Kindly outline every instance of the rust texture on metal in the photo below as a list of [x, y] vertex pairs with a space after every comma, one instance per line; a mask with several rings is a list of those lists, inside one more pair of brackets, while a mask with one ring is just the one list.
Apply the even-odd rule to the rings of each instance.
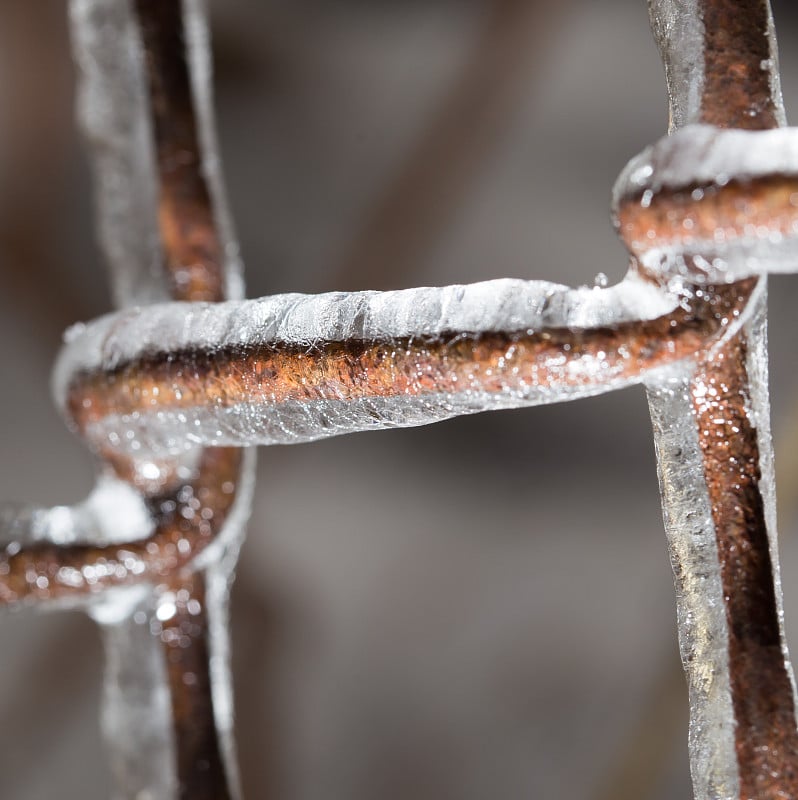
[[[204, 597], [204, 577], [187, 566], [221, 530], [233, 500], [241, 461], [240, 453], [233, 449], [208, 450], [203, 452], [195, 485], [181, 486], [169, 499], [151, 498], [157, 532], [143, 545], [148, 554], [158, 556], [147, 563], [148, 570], [163, 570], [172, 575], [171, 586], [179, 594], [199, 592], [199, 613], [192, 615], [180, 604], [173, 624], [190, 626], [191, 632], [175, 646], [173, 639], [164, 641], [171, 698], [180, 798], [225, 800], [230, 794], [213, 712], [208, 645], [209, 625]], [[224, 300], [223, 245], [215, 219], [209, 186], [203, 173], [203, 158], [191, 84], [185, 18], [186, 5], [180, 0], [135, 0], [147, 75], [159, 184], [158, 221], [166, 270], [175, 300], [214, 301]]]
[[208, 668], [210, 657], [205, 578], [201, 573], [195, 572], [178, 580], [170, 597], [174, 604], [174, 615], [166, 621], [151, 623], [164, 643], [167, 674], [171, 691], [178, 765], [177, 769], [180, 785], [180, 796], [192, 800], [225, 800], [230, 794], [215, 728], [211, 682]]
[[745, 181], [733, 180], [725, 184], [694, 184], [675, 190], [661, 190], [648, 197], [642, 192], [621, 201], [617, 214], [617, 225], [621, 236], [635, 255], [641, 256], [652, 247], [684, 247], [699, 246], [708, 242], [720, 244], [729, 243], [744, 236], [765, 238], [774, 234], [793, 237], [798, 229], [798, 176], [774, 175]]
[[[784, 656], [763, 498], [759, 487], [760, 473], [757, 432], [748, 400], [751, 392], [747, 366], [745, 333], [740, 333], [700, 365], [691, 387], [719, 555], [729, 637], [729, 680], [736, 725], [735, 736], [741, 799], [776, 800], [798, 796], [798, 746], [793, 689]], [[769, 73], [762, 67], [770, 58], [768, 4], [763, 0], [706, 0], [702, 6], [705, 29], [705, 82], [702, 104], [703, 120], [722, 127], [761, 129], [779, 125]]]
[[232, 406], [248, 403], [270, 406], [292, 401], [307, 402], [326, 399], [349, 400], [471, 391], [498, 393], [521, 390], [525, 387], [600, 386], [610, 381], [639, 377], [648, 370], [706, 351], [717, 336], [742, 313], [753, 280], [719, 292], [697, 290], [697, 296], [688, 309], [678, 307], [674, 312], [651, 321], [620, 324], [616, 327], [580, 330], [552, 329], [530, 333], [499, 333], [474, 336], [455, 333], [431, 340], [419, 338], [381, 342], [363, 341], [329, 342], [308, 347], [271, 345], [156, 354], [122, 365], [113, 371], [78, 376], [69, 394], [69, 412], [83, 432], [110, 414], [157, 413], [164, 410]]
[[735, 739], [739, 765], [741, 798], [775, 798], [798, 797], [798, 743], [792, 685], [784, 659], [763, 501], [759, 486], [761, 478], [756, 429], [751, 418], [745, 336], [739, 335], [705, 361], [692, 383], [691, 391], [717, 541], [729, 634], [730, 689], [736, 721]]
[[134, 0], [139, 22], [148, 86], [159, 181], [159, 201], [158, 218], [167, 271], [174, 299], [190, 301], [216, 301], [224, 299], [223, 250], [216, 226], [209, 188], [202, 172], [202, 156], [188, 66], [182, 3], [172, 0]]
[[701, 121], [722, 128], [765, 129], [777, 126], [776, 99], [773, 95], [769, 70], [762, 67], [771, 60], [769, 32], [769, 5], [767, 0], [705, 0], [701, 4], [705, 41], [704, 83], [701, 107]]
[[[20, 548], [8, 546], [0, 562], [0, 603], [12, 603], [27, 600], [66, 599], [96, 592], [115, 586], [130, 585], [141, 582], [166, 583], [171, 576], [185, 567], [212, 541], [226, 520], [234, 501], [240, 453], [236, 450], [207, 448], [202, 454], [196, 476], [191, 482], [160, 496], [147, 497], [155, 522], [155, 530], [147, 539], [102, 546], [84, 545], [60, 546], [46, 542]], [[236, 458], [231, 460], [230, 451]]]

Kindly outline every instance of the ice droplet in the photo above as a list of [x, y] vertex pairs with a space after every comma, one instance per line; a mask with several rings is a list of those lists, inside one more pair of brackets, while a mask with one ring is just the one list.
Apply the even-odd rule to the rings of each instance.
[[65, 329], [63, 336], [63, 342], [67, 344], [73, 341], [83, 334], [86, 327], [85, 323], [78, 322]]

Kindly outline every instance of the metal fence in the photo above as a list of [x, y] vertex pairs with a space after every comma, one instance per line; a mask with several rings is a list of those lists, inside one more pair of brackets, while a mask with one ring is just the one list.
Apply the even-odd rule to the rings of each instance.
[[[227, 593], [251, 493], [251, 458], [241, 458], [238, 446], [311, 440], [349, 431], [420, 424], [465, 413], [574, 399], [644, 381], [649, 392], [679, 605], [681, 643], [691, 691], [693, 776], [697, 797], [776, 797], [794, 794], [795, 727], [792, 676], [783, 651], [777, 561], [766, 531], [772, 488], [764, 345], [764, 272], [792, 270], [791, 247], [796, 217], [793, 139], [784, 122], [769, 12], [765, 3], [652, 4], [652, 16], [668, 74], [674, 134], [635, 161], [619, 180], [615, 203], [619, 229], [633, 256], [631, 271], [619, 286], [573, 289], [541, 282], [501, 281], [443, 289], [308, 297], [295, 295], [212, 306], [158, 306], [127, 311], [71, 331], [55, 372], [55, 392], [67, 418], [107, 465], [90, 500], [71, 508], [13, 510], [6, 513], [2, 597], [8, 605], [40, 601], [84, 607], [104, 626], [107, 646], [105, 730], [120, 791], [130, 796], [222, 797], [236, 794], [225, 657]], [[79, 2], [72, 5], [73, 36], [82, 76], [81, 113], [93, 150], [100, 230], [118, 305], [136, 306], [164, 300], [215, 301], [241, 294], [238, 260], [222, 198], [210, 116], [206, 30], [199, 5]]]

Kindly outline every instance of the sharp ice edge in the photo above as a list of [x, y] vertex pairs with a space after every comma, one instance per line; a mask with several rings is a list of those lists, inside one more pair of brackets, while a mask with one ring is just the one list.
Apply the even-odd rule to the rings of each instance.
[[783, 99], [781, 84], [777, 38], [771, 4], [767, 1], [767, 34], [769, 42], [769, 58], [766, 65], [762, 65], [769, 71], [770, 92], [774, 107], [777, 123], [781, 127], [788, 125]]
[[95, 201], [99, 238], [109, 266], [114, 300], [118, 307], [169, 300], [169, 290], [162, 266], [157, 221], [157, 186], [150, 120], [141, 49], [132, 3], [115, 0], [70, 0], [70, 17], [74, 56], [79, 68], [78, 97], [78, 115], [88, 142], [94, 177]]
[[62, 546], [87, 543], [98, 546], [144, 539], [153, 531], [153, 520], [140, 494], [128, 484], [108, 476], [102, 476], [86, 501], [70, 506], [56, 506], [51, 508], [0, 506], [0, 546], [15, 543], [21, 546], [44, 542]]
[[272, 343], [312, 347], [314, 343], [349, 340], [378, 341], [415, 337], [436, 337], [448, 333], [512, 332], [550, 328], [585, 328], [611, 326], [622, 322], [655, 318], [674, 310], [678, 300], [631, 273], [621, 283], [606, 289], [594, 287], [573, 289], [549, 282], [506, 279], [440, 288], [422, 288], [385, 292], [333, 293], [318, 295], [289, 294], [253, 300], [218, 303], [171, 303], [113, 313], [90, 323], [66, 343], [55, 365], [53, 387], [58, 404], [63, 406], [70, 381], [78, 372], [112, 369], [143, 354], [221, 348]]
[[[790, 657], [784, 627], [784, 606], [778, 545], [774, 453], [770, 419], [767, 325], [767, 295], [764, 291], [757, 300], [751, 316], [744, 328], [748, 346], [746, 365], [749, 377], [749, 396], [752, 419], [755, 426], [759, 455], [760, 478], [759, 489], [763, 501], [771, 560], [781, 644], [786, 670], [792, 685], [793, 697], [796, 696], [795, 676]], [[798, 719], [798, 704], [795, 712]]]
[[619, 175], [613, 190], [613, 202], [616, 207], [623, 198], [646, 189], [656, 192], [663, 188], [677, 189], [696, 184], [721, 185], [735, 179], [748, 180], [774, 175], [798, 176], [798, 128], [782, 128], [763, 130], [721, 129], [707, 124], [690, 124], [645, 149], [628, 163]]
[[113, 797], [119, 800], [130, 798], [174, 798], [178, 796], [173, 735], [171, 701], [162, 646], [159, 637], [151, 633], [150, 622], [155, 610], [155, 597], [148, 586], [132, 590], [125, 590], [97, 602], [91, 607], [92, 615], [101, 625], [106, 655], [101, 723], [115, 785]]
[[728, 239], [722, 242], [695, 239], [689, 246], [652, 248], [641, 257], [640, 262], [649, 274], [656, 275], [666, 281], [675, 281], [674, 286], [686, 283], [699, 285], [732, 283], [749, 277], [798, 272], [798, 236], [784, 236], [779, 233], [768, 232], [763, 239], [757, 234]]
[[676, 365], [661, 371], [646, 383], [653, 428], [665, 526], [675, 583], [680, 650], [689, 685], [690, 711], [689, 743], [691, 770], [696, 800], [735, 800], [740, 796], [734, 736], [735, 721], [729, 685], [728, 632], [717, 544], [695, 420], [689, 394], [691, 365]]
[[673, 130], [699, 118], [704, 79], [704, 28], [701, 16], [699, 0], [649, 0], [649, 11], [652, 30], [659, 49], [665, 70], [669, 98], [670, 114], [669, 129]]

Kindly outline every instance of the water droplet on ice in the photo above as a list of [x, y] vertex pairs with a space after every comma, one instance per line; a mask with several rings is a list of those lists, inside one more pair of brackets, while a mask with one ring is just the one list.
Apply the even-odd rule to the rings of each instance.
[[145, 462], [139, 466], [139, 472], [142, 478], [149, 480], [157, 480], [161, 474], [160, 468], [154, 462]]
[[175, 616], [177, 609], [175, 603], [170, 600], [166, 600], [157, 608], [156, 613], [157, 619], [162, 622], [167, 621]]
[[654, 170], [652, 164], [644, 164], [635, 169], [630, 178], [631, 182], [637, 185], [643, 185], [647, 179], [653, 175]]

